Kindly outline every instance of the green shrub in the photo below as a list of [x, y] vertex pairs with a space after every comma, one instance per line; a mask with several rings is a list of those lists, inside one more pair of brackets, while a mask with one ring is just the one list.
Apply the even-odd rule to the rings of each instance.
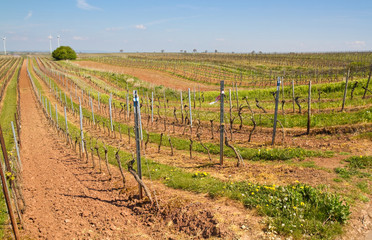
[[52, 56], [54, 59], [59, 60], [75, 60], [77, 56], [76, 57], [76, 53], [71, 47], [67, 46], [62, 46], [53, 51]]

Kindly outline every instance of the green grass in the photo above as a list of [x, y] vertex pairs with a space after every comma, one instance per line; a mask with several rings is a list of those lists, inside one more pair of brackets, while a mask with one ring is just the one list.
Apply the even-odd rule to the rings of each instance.
[[349, 184], [349, 188], [347, 192], [343, 192], [341, 188], [339, 191], [344, 197], [348, 199], [348, 202], [353, 203], [358, 200], [364, 202], [370, 202], [369, 195], [371, 194], [372, 166], [372, 156], [352, 156], [343, 161], [347, 163], [346, 167], [340, 168], [335, 168], [334, 171], [338, 174], [338, 178], [333, 179], [336, 182], [341, 182], [345, 181]]
[[[20, 66], [19, 63], [16, 69], [16, 72], [13, 77], [10, 81], [6, 90], [5, 96], [3, 100], [3, 105], [0, 114], [0, 123], [3, 131], [4, 139], [7, 150], [9, 153], [13, 151], [14, 141], [10, 122], [13, 121], [14, 123], [14, 113], [16, 113], [17, 99], [17, 84], [18, 70]], [[8, 216], [7, 209], [4, 197], [2, 191], [0, 193], [0, 226], [7, 226]], [[4, 238], [5, 230], [4, 228], [0, 228], [0, 238]]]
[[362, 133], [357, 135], [355, 138], [363, 139], [367, 139], [372, 141], [372, 131], [370, 132]]
[[358, 177], [359, 178], [367, 178], [372, 179], [371, 169], [372, 167], [372, 156], [353, 156], [346, 159], [344, 161], [348, 163], [346, 167], [342, 168], [335, 168], [335, 172], [342, 178], [346, 179], [350, 179], [354, 176]]
[[237, 182], [225, 182], [214, 178], [207, 175], [198, 173], [199, 177], [195, 177], [195, 173], [185, 173], [178, 169], [151, 162], [150, 165], [152, 179], [163, 179], [166, 185], [173, 188], [186, 190], [201, 193], [207, 193], [212, 197], [224, 196], [236, 200], [241, 201], [247, 208], [254, 208], [267, 219], [267, 225], [273, 227], [274, 230], [284, 235], [291, 235], [300, 240], [304, 235], [313, 234], [313, 238], [325, 239], [333, 236], [341, 232], [342, 224], [345, 223], [350, 213], [348, 205], [344, 204], [337, 196], [303, 184], [297, 184], [285, 186], [261, 185], [253, 184], [245, 181]]
[[349, 168], [360, 169], [364, 169], [368, 168], [371, 169], [372, 167], [372, 156], [354, 156], [344, 160], [349, 163]]

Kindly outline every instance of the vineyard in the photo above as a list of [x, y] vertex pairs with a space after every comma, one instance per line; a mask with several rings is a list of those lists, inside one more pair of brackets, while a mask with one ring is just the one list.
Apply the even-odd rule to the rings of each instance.
[[0, 233], [3, 238], [10, 238], [13, 233], [27, 239], [69, 238], [88, 239], [185, 239], [196, 238], [248, 239], [362, 239], [371, 231], [372, 135], [372, 123], [371, 52], [341, 53], [236, 54], [216, 53], [139, 53], [117, 54], [80, 54], [77, 61], [55, 61], [45, 55], [0, 58], [0, 119], [4, 170], [9, 193], [10, 205], [2, 195], [0, 220], [3, 226]]

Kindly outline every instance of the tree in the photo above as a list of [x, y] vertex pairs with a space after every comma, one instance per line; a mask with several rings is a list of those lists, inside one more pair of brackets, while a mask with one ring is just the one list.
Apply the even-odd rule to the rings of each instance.
[[197, 49], [193, 49], [193, 53], [196, 53], [197, 51]]
[[75, 60], [77, 56], [76, 57], [76, 53], [71, 47], [67, 46], [62, 46], [53, 51], [52, 56], [54, 59], [59, 60], [64, 60], [68, 59], [71, 60]]

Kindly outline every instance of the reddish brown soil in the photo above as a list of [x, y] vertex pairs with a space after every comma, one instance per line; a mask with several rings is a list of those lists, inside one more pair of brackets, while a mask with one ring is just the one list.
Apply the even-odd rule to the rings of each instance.
[[240, 204], [224, 199], [212, 200], [203, 195], [169, 189], [161, 183], [145, 181], [152, 190], [156, 190], [159, 202], [160, 210], [156, 212], [146, 200], [139, 200], [136, 193], [138, 185], [126, 174], [127, 181], [125, 191], [117, 168], [111, 167], [113, 174], [113, 179], [109, 180], [107, 174], [98, 172], [91, 167], [91, 162], [87, 163], [79, 158], [73, 150], [69, 149], [48, 123], [42, 114], [32, 93], [31, 85], [26, 72], [26, 62], [21, 69], [20, 87], [21, 99], [22, 147], [21, 152], [23, 164], [23, 192], [26, 202], [26, 209], [23, 217], [25, 228], [22, 232], [22, 239], [176, 239], [184, 239], [210, 237], [212, 236], [227, 239], [257, 239], [263, 237], [262, 226], [258, 223], [261, 219], [255, 216], [254, 212], [244, 209]]
[[189, 88], [194, 88], [194, 86], [197, 90], [199, 86], [201, 91], [210, 90], [218, 90], [218, 86], [211, 86], [191, 81], [181, 78], [172, 75], [164, 72], [154, 70], [146, 69], [133, 68], [120, 66], [116, 66], [108, 64], [94, 62], [88, 61], [77, 61], [74, 63], [82, 67], [85, 67], [102, 71], [110, 71], [125, 74], [131, 75], [140, 79], [141, 80], [151, 83], [158, 86], [162, 85], [169, 88], [180, 90], [186, 90]]

